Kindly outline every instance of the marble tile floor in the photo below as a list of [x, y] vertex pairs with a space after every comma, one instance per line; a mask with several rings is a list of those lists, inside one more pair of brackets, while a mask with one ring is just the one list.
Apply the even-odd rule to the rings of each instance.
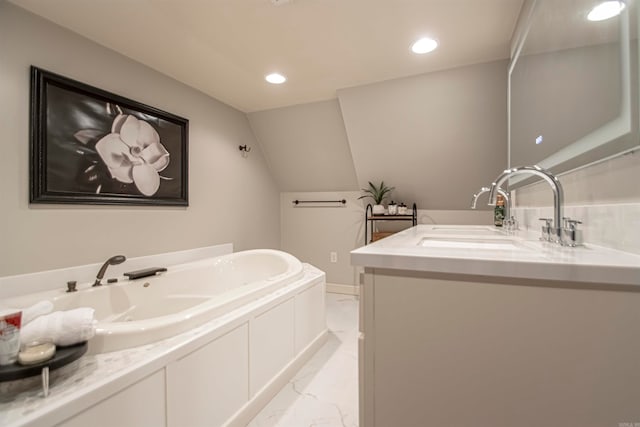
[[329, 336], [325, 344], [300, 370], [295, 376], [250, 423], [247, 427], [358, 427], [358, 347], [357, 343], [358, 329], [358, 298], [353, 296], [328, 293], [326, 301]]

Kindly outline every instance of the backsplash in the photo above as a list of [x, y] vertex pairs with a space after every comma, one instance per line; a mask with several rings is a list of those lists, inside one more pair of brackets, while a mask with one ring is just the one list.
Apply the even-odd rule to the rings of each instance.
[[[582, 229], [585, 243], [598, 245], [633, 253], [640, 254], [640, 152], [635, 152], [609, 160], [560, 176], [564, 191], [565, 198], [564, 215], [582, 221]], [[523, 229], [539, 230], [541, 225], [539, 218], [544, 217], [549, 218], [553, 217], [552, 200], [552, 193], [547, 183], [537, 183], [514, 191], [514, 207], [512, 211]]]

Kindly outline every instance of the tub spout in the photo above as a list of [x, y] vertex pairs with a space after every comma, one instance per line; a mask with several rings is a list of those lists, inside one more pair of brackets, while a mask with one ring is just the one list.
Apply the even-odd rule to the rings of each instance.
[[123, 263], [127, 258], [123, 255], [117, 255], [108, 259], [102, 266], [98, 272], [94, 284], [91, 286], [102, 286], [101, 281], [109, 265], [115, 265]]

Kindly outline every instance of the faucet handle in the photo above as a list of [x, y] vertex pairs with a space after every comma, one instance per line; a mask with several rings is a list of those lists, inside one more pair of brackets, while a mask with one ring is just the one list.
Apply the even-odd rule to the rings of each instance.
[[582, 222], [578, 220], [571, 219], [570, 217], [563, 217], [563, 229], [570, 230], [576, 230], [578, 224], [582, 224]]
[[582, 230], [578, 230], [578, 224], [582, 224], [582, 222], [578, 220], [574, 220], [567, 217], [563, 218], [564, 222], [562, 233], [562, 244], [565, 246], [575, 247], [583, 244]]
[[550, 241], [551, 239], [551, 231], [552, 227], [551, 227], [553, 219], [549, 218], [539, 218], [540, 221], [545, 221], [544, 225], [542, 225], [541, 230], [541, 235], [540, 240], [546, 241]]
[[568, 219], [567, 221], [569, 225], [569, 228], [574, 229], [574, 230], [577, 229], [577, 225], [580, 224], [582, 224], [582, 222], [578, 220]]
[[75, 292], [77, 291], [76, 287], [77, 285], [77, 281], [73, 280], [75, 281], [68, 281], [67, 284], [67, 288], [66, 292], [68, 293]]

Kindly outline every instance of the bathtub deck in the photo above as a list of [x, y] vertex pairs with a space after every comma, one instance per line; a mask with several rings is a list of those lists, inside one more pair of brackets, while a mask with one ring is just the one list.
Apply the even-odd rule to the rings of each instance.
[[358, 320], [358, 300], [352, 296], [328, 293], [326, 301], [329, 337], [326, 343], [300, 370], [295, 376], [250, 423], [247, 427], [295, 427], [306, 426], [341, 427], [358, 427], [358, 356], [357, 352]]

